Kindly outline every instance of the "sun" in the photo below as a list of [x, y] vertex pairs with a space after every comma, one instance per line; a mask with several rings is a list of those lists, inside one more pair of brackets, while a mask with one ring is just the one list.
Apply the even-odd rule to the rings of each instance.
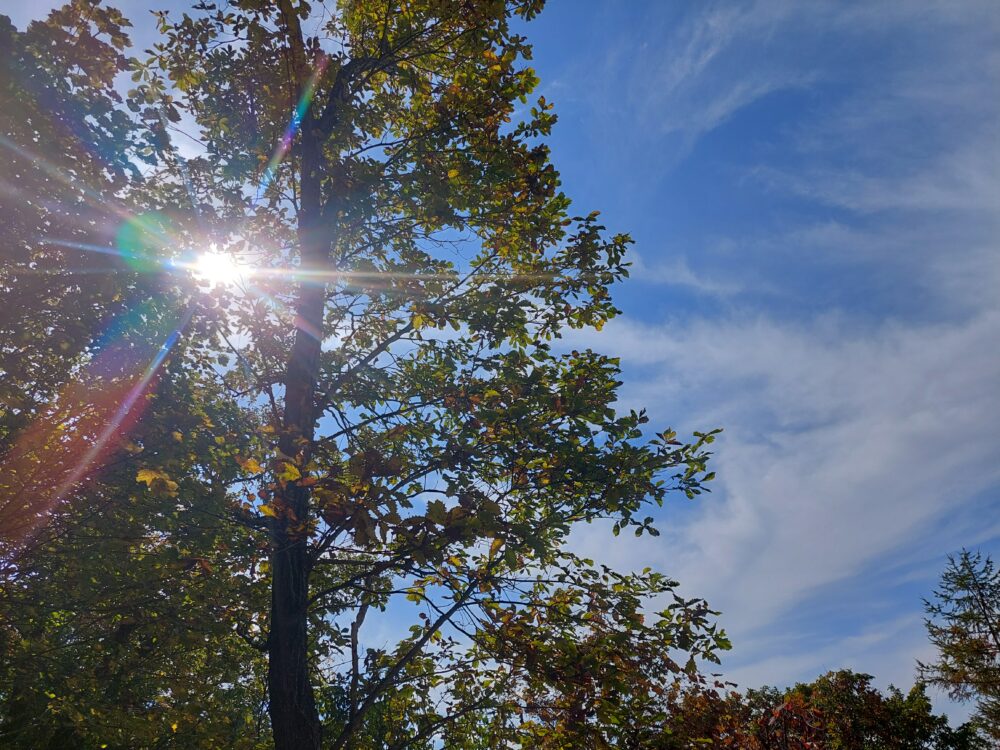
[[191, 271], [193, 275], [201, 284], [214, 287], [221, 286], [238, 286], [245, 283], [250, 273], [250, 269], [246, 266], [240, 264], [234, 256], [213, 248], [196, 256], [191, 266]]

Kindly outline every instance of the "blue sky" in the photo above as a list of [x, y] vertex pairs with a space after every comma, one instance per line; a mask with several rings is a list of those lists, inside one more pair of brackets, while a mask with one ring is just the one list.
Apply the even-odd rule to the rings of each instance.
[[948, 553], [964, 545], [997, 550], [1000, 497], [1000, 294], [1000, 7], [994, 2], [577, 2], [554, 0], [531, 30], [543, 92], [561, 116], [552, 145], [566, 188], [581, 211], [599, 207], [608, 226], [634, 234], [638, 258], [632, 279], [617, 291], [623, 315], [602, 332], [573, 339], [621, 356], [625, 370], [624, 403], [648, 408], [655, 422], [689, 429], [725, 427], [715, 462], [719, 476], [714, 493], [693, 507], [680, 502], [663, 512], [664, 537], [630, 541], [610, 550], [595, 530], [578, 543], [622, 566], [656, 565], [720, 609], [735, 646], [723, 666], [741, 684], [786, 684], [843, 666], [874, 673], [880, 683], [912, 684], [915, 658], [931, 656], [923, 631], [921, 598], [931, 592]]
[[[873, 673], [881, 684], [911, 685], [915, 658], [931, 656], [921, 621], [921, 597], [929, 594], [948, 554], [966, 544], [997, 552], [1000, 535], [1000, 246], [1000, 6], [993, 0], [699, 2], [552, 0], [543, 15], [527, 27], [544, 93], [561, 117], [550, 144], [566, 190], [581, 213], [599, 208], [609, 229], [631, 232], [637, 241], [633, 278], [616, 291], [623, 315], [599, 333], [574, 334], [569, 342], [620, 355], [625, 372], [622, 405], [647, 408], [658, 426], [726, 429], [717, 451], [715, 492], [694, 504], [678, 500], [661, 514], [662, 537], [609, 543], [603, 529], [588, 529], [573, 540], [579, 547], [623, 567], [657, 566], [721, 610], [735, 647], [724, 663], [727, 676], [745, 685], [786, 684], [844, 666]], [[131, 0], [118, 4], [137, 22], [140, 42], [149, 39], [148, 3]], [[5, 8], [19, 24], [44, 7]]]

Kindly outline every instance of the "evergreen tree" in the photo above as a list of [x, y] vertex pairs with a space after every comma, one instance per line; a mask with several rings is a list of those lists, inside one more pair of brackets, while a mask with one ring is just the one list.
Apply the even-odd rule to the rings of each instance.
[[980, 553], [963, 550], [956, 556], [950, 556], [939, 586], [931, 600], [925, 600], [926, 626], [930, 640], [937, 649], [937, 659], [929, 664], [919, 663], [919, 672], [922, 679], [947, 691], [952, 698], [964, 701], [973, 700], [977, 703], [976, 721], [993, 739], [1000, 739], [1000, 575], [989, 556], [983, 557]]

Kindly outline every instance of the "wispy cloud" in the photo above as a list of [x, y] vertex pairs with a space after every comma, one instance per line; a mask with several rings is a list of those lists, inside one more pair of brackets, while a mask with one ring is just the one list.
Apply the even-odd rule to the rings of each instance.
[[802, 95], [767, 135], [728, 152], [730, 174], [743, 176], [736, 189], [752, 194], [760, 215], [743, 221], [744, 233], [725, 224], [702, 231], [690, 252], [660, 257], [647, 246], [634, 276], [726, 299], [723, 307], [645, 311], [637, 304], [598, 335], [573, 334], [572, 346], [590, 345], [621, 356], [626, 372], [623, 407], [648, 407], [656, 425], [726, 429], [715, 460], [719, 478], [715, 494], [696, 508], [667, 510], [664, 537], [609, 548], [597, 529], [577, 537], [578, 545], [623, 565], [656, 564], [725, 612], [723, 622], [736, 637], [730, 675], [749, 685], [809, 678], [824, 669], [848, 665], [902, 684], [911, 681], [914, 659], [928, 650], [920, 621], [920, 596], [927, 594], [948, 550], [997, 538], [1000, 525], [984, 521], [983, 510], [1000, 503], [1000, 354], [1000, 102], [1000, 12], [995, 3], [788, 2], [698, 4], [687, 16], [668, 18], [651, 5], [649, 25], [660, 44], [612, 47], [605, 87], [618, 87], [644, 126], [628, 147], [644, 155], [634, 167], [654, 175], [692, 154], [696, 143], [772, 92], [793, 90]]
[[[818, 663], [813, 646], [800, 652], [785, 645], [760, 648], [756, 641], [822, 587], [865, 574], [907, 544], [919, 543], [932, 558], [974, 539], [983, 522], [968, 511], [978, 496], [999, 485], [1000, 404], [995, 397], [1000, 371], [994, 343], [1000, 339], [1000, 312], [994, 310], [954, 325], [906, 326], [891, 323], [869, 331], [851, 330], [836, 318], [798, 327], [769, 320], [704, 322], [685, 329], [616, 320], [609, 327], [600, 347], [616, 352], [633, 371], [643, 364], [646, 377], [632, 379], [624, 397], [626, 405], [650, 407], [655, 424], [683, 412], [687, 427], [727, 427], [717, 455], [718, 487], [693, 520], [677, 524], [683, 516], [667, 513], [665, 539], [617, 548], [618, 563], [647, 564], [652, 560], [681, 580], [687, 592], [703, 596], [726, 613], [724, 619], [742, 652], [739, 676], [750, 681], [799, 679], [806, 675], [776, 672], [777, 665]], [[913, 654], [895, 644], [893, 674], [912, 667]], [[936, 525], [948, 516], [964, 519], [946, 535]], [[597, 535], [578, 542], [603, 555]], [[916, 597], [903, 611], [919, 610]]]
[[706, 295], [720, 297], [727, 297], [737, 294], [745, 289], [745, 282], [725, 279], [715, 275], [697, 272], [691, 268], [687, 260], [682, 254], [653, 263], [646, 262], [642, 253], [632, 252], [631, 257], [630, 279], [638, 283], [685, 287]]
[[738, 77], [729, 75], [735, 57], [739, 58], [747, 39], [766, 39], [791, 9], [781, 4], [762, 10], [751, 5], [713, 3], [701, 6], [701, 11], [676, 18], [666, 17], [656, 6], [643, 18], [644, 38], [656, 40], [638, 43], [632, 34], [610, 40], [602, 66], [598, 68], [595, 85], [587, 88], [604, 120], [604, 129], [627, 135], [623, 142], [643, 151], [655, 142], [655, 149], [646, 152], [646, 158], [659, 169], [668, 168], [687, 155], [700, 137], [726, 122], [736, 112], [775, 91], [807, 85], [814, 77], [813, 71], [760, 59], [751, 66], [743, 67]]

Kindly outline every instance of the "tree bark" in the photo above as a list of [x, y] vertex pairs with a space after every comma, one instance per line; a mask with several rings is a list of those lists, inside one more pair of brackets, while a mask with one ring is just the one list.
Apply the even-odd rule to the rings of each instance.
[[276, 538], [276, 546], [272, 553], [272, 593], [268, 680], [269, 692], [269, 711], [275, 748], [279, 750], [319, 750], [321, 739], [321, 728], [310, 677], [306, 601], [308, 597], [309, 568], [308, 551], [303, 541], [295, 541], [281, 546]]
[[[305, 525], [310, 513], [310, 489], [289, 481], [280, 493], [280, 515], [271, 522], [272, 552], [272, 596], [269, 641], [269, 708], [276, 750], [311, 750], [320, 748], [321, 728], [312, 687], [307, 626], [310, 578], [312, 562]], [[314, 400], [318, 376], [325, 293], [325, 284], [302, 285], [296, 310], [296, 334], [286, 372], [284, 423], [279, 448], [283, 454], [307, 463], [314, 435]], [[316, 240], [306, 228], [299, 237], [315, 248]], [[303, 258], [311, 256], [303, 245]]]
[[[309, 582], [312, 566], [307, 527], [310, 510], [310, 489], [289, 481], [279, 492], [279, 514], [270, 523], [272, 592], [268, 649], [269, 711], [275, 750], [319, 750], [322, 739], [322, 727], [312, 686], [308, 626]], [[295, 311], [296, 332], [286, 369], [283, 424], [279, 444], [280, 452], [304, 465], [309, 459], [315, 434], [315, 396], [318, 384], [326, 292], [322, 276], [311, 277], [307, 272], [300, 283]], [[302, 271], [323, 271], [329, 260], [329, 232], [323, 232], [321, 178], [322, 158], [311, 110], [302, 114], [299, 148], [300, 198], [298, 236]], [[278, 1], [296, 86], [303, 88], [310, 74], [298, 15], [287, 0]]]

